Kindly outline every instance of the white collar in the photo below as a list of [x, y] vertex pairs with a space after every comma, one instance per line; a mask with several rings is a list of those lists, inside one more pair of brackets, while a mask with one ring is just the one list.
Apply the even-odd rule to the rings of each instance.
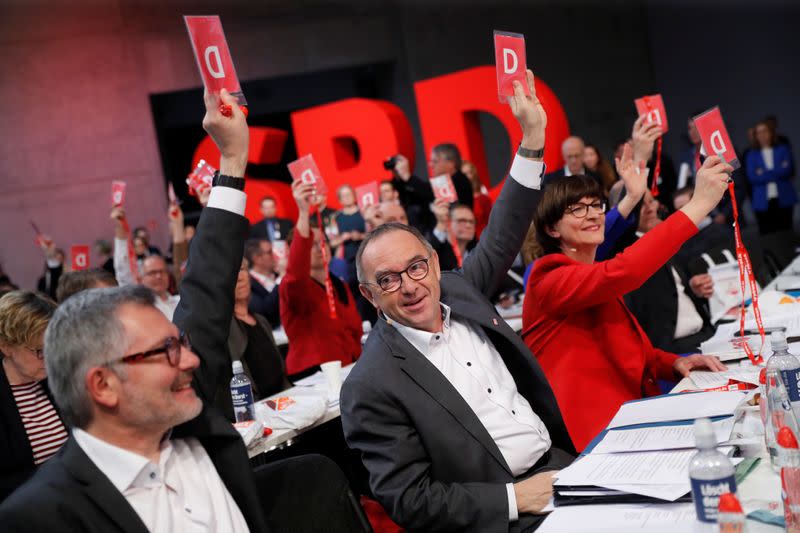
[[440, 302], [442, 310], [442, 331], [432, 333], [403, 325], [393, 320], [386, 320], [391, 325], [423, 355], [428, 355], [433, 340], [438, 340], [439, 336], [443, 336], [447, 341], [450, 334], [450, 315], [451, 311], [450, 307]]
[[[120, 493], [124, 493], [134, 482], [141, 472], [150, 462], [146, 457], [106, 442], [79, 428], [73, 428], [73, 434], [77, 442], [89, 458], [98, 468], [107, 477]], [[171, 445], [170, 440], [166, 438], [161, 444], [162, 461]]]

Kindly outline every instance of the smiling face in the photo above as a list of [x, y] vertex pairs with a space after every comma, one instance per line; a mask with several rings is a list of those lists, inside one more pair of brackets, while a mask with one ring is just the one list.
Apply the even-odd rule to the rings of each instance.
[[565, 213], [559, 221], [549, 229], [548, 233], [553, 237], [559, 239], [562, 249], [580, 249], [588, 247], [597, 247], [604, 241], [604, 235], [605, 215], [597, 209], [589, 206], [585, 217], [579, 217], [569, 211], [580, 207], [580, 203], [586, 206], [602, 203], [599, 198], [583, 197], [580, 201], [570, 205]]
[[[180, 360], [176, 366], [171, 366], [165, 352], [131, 364], [124, 363], [124, 378], [110, 379], [114, 400], [111, 407], [115, 420], [126, 427], [148, 433], [163, 433], [173, 427], [196, 417], [202, 411], [202, 403], [191, 386], [193, 372], [199, 365], [199, 358], [191, 351], [181, 346]], [[143, 352], [163, 346], [167, 337], [178, 337], [179, 330], [155, 307], [136, 304], [125, 304], [118, 309], [117, 314], [129, 342], [128, 354]]]
[[[372, 304], [389, 318], [401, 324], [425, 331], [433, 332], [441, 330], [440, 285], [440, 272], [438, 258], [435, 252], [431, 251], [411, 233], [401, 230], [395, 230], [380, 236], [369, 242], [361, 257], [362, 281], [369, 283], [360, 285], [361, 292]], [[398, 290], [388, 293], [376, 286], [380, 278], [388, 273], [405, 271], [412, 263], [428, 258], [428, 273], [423, 279], [413, 280], [405, 273], [401, 275], [402, 283]]]

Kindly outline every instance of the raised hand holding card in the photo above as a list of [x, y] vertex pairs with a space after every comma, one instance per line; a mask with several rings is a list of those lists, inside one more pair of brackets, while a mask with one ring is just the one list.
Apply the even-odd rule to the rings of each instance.
[[737, 170], [741, 166], [725, 126], [719, 107], [716, 106], [693, 118], [694, 123], [700, 135], [703, 147], [707, 155], [718, 155], [728, 164]]
[[518, 80], [522, 85], [526, 95], [530, 95], [530, 89], [527, 84], [526, 73], [527, 68], [524, 36], [520, 34], [494, 30], [494, 36], [498, 97], [501, 103], [506, 103], [508, 96], [514, 96], [513, 81]]
[[300, 181], [306, 184], [315, 185], [316, 194], [321, 195], [327, 195], [328, 189], [326, 184], [311, 154], [308, 154], [292, 162], [287, 165], [291, 175], [294, 181]]
[[[238, 79], [219, 16], [183, 16], [188, 31], [199, 70], [205, 86], [208, 92], [218, 95], [221, 89], [225, 89], [236, 98], [240, 106], [246, 106], [247, 104]], [[223, 115], [230, 116], [231, 110], [221, 105], [220, 110]], [[246, 107], [241, 109], [246, 113]]]

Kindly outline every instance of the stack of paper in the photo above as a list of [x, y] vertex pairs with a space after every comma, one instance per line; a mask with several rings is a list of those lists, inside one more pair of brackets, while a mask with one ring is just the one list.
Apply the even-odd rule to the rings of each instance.
[[[557, 509], [549, 515], [537, 531], [541, 533], [548, 533], [602, 531], [620, 533], [645, 531], [649, 533], [674, 533], [678, 531], [696, 531], [699, 524], [696, 520], [696, 514], [693, 504], [689, 503], [662, 505], [635, 504], [619, 505], [590, 505], [565, 509]], [[717, 531], [718, 527], [714, 524], [707, 531]]]
[[[642, 503], [656, 500], [673, 502], [690, 500], [689, 463], [696, 452], [695, 448], [693, 419], [703, 417], [711, 418], [718, 445], [726, 443], [730, 438], [734, 425], [734, 412], [746, 394], [739, 392], [707, 392], [664, 396], [629, 402], [622, 406], [605, 431], [590, 443], [582, 456], [571, 465], [556, 474], [554, 484], [556, 506], [599, 503]], [[732, 454], [733, 446], [719, 447], [723, 453]]]
[[759, 374], [761, 367], [749, 365], [750, 366], [733, 366], [722, 372], [700, 371], [694, 371], [690, 372], [690, 379], [698, 389], [706, 389], [718, 387], [726, 385], [732, 380], [739, 382], [751, 384], [759, 386]]

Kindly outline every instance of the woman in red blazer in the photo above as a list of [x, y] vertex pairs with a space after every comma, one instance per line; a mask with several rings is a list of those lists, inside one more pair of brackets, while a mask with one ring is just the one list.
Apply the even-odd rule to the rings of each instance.
[[[538, 360], [553, 388], [568, 430], [576, 448], [581, 451], [605, 426], [625, 401], [660, 394], [656, 379], [671, 379], [677, 375], [688, 375], [689, 370], [702, 367], [717, 371], [726, 368], [713, 356], [694, 355], [682, 358], [655, 348], [623, 302], [622, 295], [637, 288], [663, 265], [698, 230], [697, 225], [717, 204], [723, 195], [731, 168], [715, 156], [708, 158], [697, 175], [696, 188], [692, 201], [614, 258], [594, 263], [595, 251], [604, 239], [604, 202], [602, 192], [595, 180], [584, 176], [564, 177], [547, 186], [534, 218], [537, 241], [542, 250], [530, 276], [523, 306], [523, 338]], [[622, 161], [616, 160], [619, 174], [638, 172], [632, 160], [630, 146], [625, 146]]]
[[[345, 365], [355, 361], [360, 354], [362, 329], [361, 320], [355, 305], [355, 301], [346, 284], [331, 274], [336, 312], [336, 318], [331, 318], [325, 283], [326, 272], [319, 243], [325, 238], [318, 228], [311, 229], [309, 220], [311, 201], [314, 194], [313, 186], [297, 181], [291, 186], [299, 212], [290, 247], [286, 272], [279, 286], [281, 322], [287, 334], [289, 346], [286, 362], [286, 372], [291, 376], [310, 369], [325, 362], [339, 360]], [[329, 258], [330, 250], [325, 243]]]

